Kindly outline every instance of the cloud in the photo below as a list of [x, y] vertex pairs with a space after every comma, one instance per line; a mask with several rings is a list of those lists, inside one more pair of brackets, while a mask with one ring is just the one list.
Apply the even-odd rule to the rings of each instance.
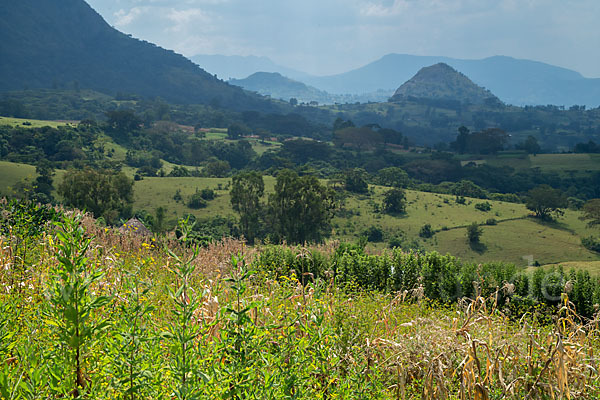
[[581, 0], [569, 2], [560, 0], [259, 0], [86, 0], [120, 30], [190, 56], [199, 53], [237, 54], [266, 56], [293, 67], [324, 73], [341, 72], [364, 64], [391, 52], [425, 55], [441, 55], [462, 58], [480, 58], [495, 55], [505, 55], [538, 60], [576, 69], [588, 76], [600, 77], [600, 29], [596, 21], [600, 11], [600, 0]]
[[116, 18], [114, 25], [118, 27], [126, 27], [131, 24], [136, 20], [143, 14], [151, 9], [148, 7], [135, 7], [127, 11], [121, 9], [114, 14]]

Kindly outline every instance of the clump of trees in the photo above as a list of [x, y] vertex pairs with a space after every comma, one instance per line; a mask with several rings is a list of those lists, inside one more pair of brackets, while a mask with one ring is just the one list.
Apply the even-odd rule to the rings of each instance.
[[250, 243], [259, 238], [268, 237], [276, 241], [285, 241], [292, 243], [319, 242], [332, 230], [330, 224], [336, 204], [335, 194], [333, 190], [321, 184], [317, 178], [311, 175], [299, 176], [296, 172], [289, 170], [282, 170], [277, 176], [274, 194], [270, 194], [266, 204], [260, 201], [264, 191], [264, 183], [261, 175], [256, 172], [249, 172], [236, 175], [232, 180], [231, 197], [232, 207], [239, 213], [241, 230]]
[[117, 223], [119, 218], [128, 218], [131, 214], [131, 206], [133, 202], [133, 181], [123, 173], [104, 170], [95, 170], [87, 168], [82, 170], [68, 170], [65, 174], [61, 183], [58, 188], [58, 192], [66, 205], [74, 207], [91, 212], [97, 218], [101, 217], [107, 222], [112, 224]]

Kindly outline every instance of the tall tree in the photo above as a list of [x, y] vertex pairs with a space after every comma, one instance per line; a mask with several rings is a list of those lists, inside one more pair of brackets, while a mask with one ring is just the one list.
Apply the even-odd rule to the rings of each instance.
[[542, 219], [551, 219], [553, 215], [558, 216], [563, 214], [562, 208], [565, 208], [568, 204], [567, 198], [559, 189], [555, 189], [547, 185], [541, 185], [528, 191], [528, 199], [525, 206], [530, 210], [534, 212], [536, 217]]
[[308, 175], [299, 177], [296, 172], [289, 170], [282, 170], [278, 175], [274, 193], [269, 196], [269, 217], [276, 238], [280, 240], [284, 239], [292, 243], [302, 243], [312, 241], [320, 241], [330, 228], [330, 224], [335, 206], [335, 199], [333, 190], [322, 185], [315, 176]]
[[242, 233], [249, 243], [253, 243], [257, 236], [260, 228], [259, 221], [261, 210], [260, 198], [264, 195], [264, 183], [262, 175], [255, 171], [238, 174], [232, 178], [232, 187], [230, 192], [231, 198], [231, 203], [234, 210], [240, 214], [240, 224]]

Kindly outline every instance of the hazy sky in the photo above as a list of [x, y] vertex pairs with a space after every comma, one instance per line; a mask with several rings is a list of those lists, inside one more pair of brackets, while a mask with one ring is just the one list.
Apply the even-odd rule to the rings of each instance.
[[342, 72], [364, 65], [388, 53], [443, 56], [459, 58], [482, 58], [496, 54], [536, 60], [573, 69], [588, 77], [600, 77], [600, 0], [215, 0], [87, 0], [109, 23], [121, 31], [189, 56], [200, 54], [249, 55], [267, 56], [277, 63], [314, 74], [328, 74]]

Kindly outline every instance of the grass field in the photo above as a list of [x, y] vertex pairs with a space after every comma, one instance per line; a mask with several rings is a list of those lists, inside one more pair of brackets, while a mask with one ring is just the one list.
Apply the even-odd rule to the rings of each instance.
[[36, 176], [35, 167], [30, 165], [3, 161], [0, 161], [0, 196], [7, 196], [13, 193], [12, 189], [16, 183], [26, 178], [32, 179]]
[[[355, 241], [371, 226], [380, 228], [384, 233], [384, 241], [368, 244], [372, 251], [381, 251], [388, 247], [389, 240], [396, 236], [402, 237], [404, 245], [409, 246], [416, 242], [421, 248], [452, 254], [469, 261], [508, 261], [524, 267], [535, 261], [544, 264], [564, 262], [589, 262], [600, 261], [600, 256], [583, 248], [580, 242], [580, 237], [599, 234], [595, 230], [587, 228], [585, 222], [579, 220], [580, 213], [568, 210], [555, 224], [545, 224], [528, 217], [529, 213], [523, 204], [489, 201], [492, 206], [490, 212], [476, 210], [474, 205], [484, 200], [468, 199], [464, 205], [456, 203], [455, 196], [406, 190], [407, 210], [406, 215], [392, 216], [378, 212], [386, 187], [372, 186], [370, 195], [349, 195], [342, 205], [346, 212], [336, 216], [332, 222], [334, 229], [332, 239]], [[237, 216], [231, 207], [229, 192], [230, 178], [200, 178], [196, 177], [178, 178], [171, 177], [161, 178], [155, 177], [135, 182], [133, 210], [145, 210], [152, 213], [160, 206], [167, 209], [167, 220], [173, 223], [180, 217], [189, 213], [201, 218], [212, 218], [218, 216]], [[11, 195], [10, 189], [19, 181], [27, 177], [35, 178], [35, 167], [22, 164], [0, 162], [0, 195]], [[215, 190], [217, 197], [209, 202], [206, 208], [193, 210], [185, 205], [191, 194], [206, 188]], [[466, 226], [474, 222], [482, 225], [481, 245], [472, 247], [466, 239]], [[437, 233], [430, 239], [419, 238], [419, 231], [424, 224], [430, 224]], [[265, 203], [268, 194], [274, 191], [275, 178], [265, 176]], [[55, 187], [59, 184], [64, 171], [56, 171]], [[175, 201], [174, 196], [178, 189], [181, 194], [183, 201]], [[484, 225], [488, 219], [494, 219], [497, 225]], [[132, 175], [135, 169], [123, 168], [125, 172]], [[173, 167], [169, 164], [165, 164], [166, 171]]]
[[[591, 275], [600, 275], [600, 261], [568, 261], [564, 262], [550, 264], [546, 264], [541, 267], [546, 269], [556, 267], [562, 266], [566, 272], [572, 269], [579, 270], [585, 270], [589, 271]], [[535, 271], [538, 267], [527, 267], [526, 271], [531, 272]]]
[[75, 126], [76, 122], [55, 121], [39, 120], [29, 119], [25, 119], [6, 117], [0, 117], [0, 125], [8, 125], [14, 127], [36, 128], [40, 127], [49, 126], [55, 128], [68, 125]]
[[599, 155], [593, 154], [577, 154], [541, 154], [534, 156], [530, 154], [529, 159], [533, 168], [539, 168], [543, 171], [555, 171], [559, 172], [568, 171], [595, 171], [600, 170], [600, 159]]
[[[345, 240], [356, 240], [363, 231], [371, 225], [381, 228], [388, 238], [403, 232], [406, 244], [417, 239], [423, 248], [456, 255], [466, 260], [478, 262], [503, 260], [523, 266], [528, 265], [530, 259], [542, 263], [550, 263], [575, 260], [588, 261], [600, 260], [600, 256], [581, 247], [580, 237], [594, 234], [579, 218], [580, 213], [567, 210], [565, 214], [556, 224], [543, 224], [532, 218], [526, 217], [530, 214], [523, 204], [489, 201], [492, 206], [491, 211], [483, 212], [475, 209], [475, 204], [484, 200], [468, 199], [465, 205], [456, 204], [454, 196], [412, 191], [406, 191], [408, 205], [406, 215], [400, 216], [391, 216], [374, 212], [375, 206], [382, 202], [382, 195], [386, 188], [375, 187], [373, 195], [369, 198], [362, 196], [353, 196], [346, 201], [345, 209], [354, 210], [354, 215], [347, 218], [334, 218], [337, 236]], [[487, 220], [494, 218], [498, 225], [482, 225], [483, 233], [480, 246], [470, 246], [466, 236], [466, 226], [472, 223], [485, 224]], [[432, 228], [438, 232], [430, 239], [419, 238], [419, 231], [424, 224], [431, 224]], [[387, 246], [386, 242], [370, 244], [376, 250], [381, 250]]]

